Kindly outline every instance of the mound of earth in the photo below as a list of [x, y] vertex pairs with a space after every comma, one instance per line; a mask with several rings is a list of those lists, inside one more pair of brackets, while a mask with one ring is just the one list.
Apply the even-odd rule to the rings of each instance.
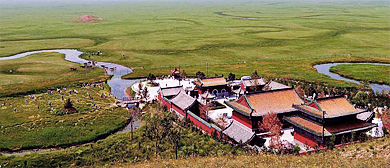
[[81, 23], [87, 23], [94, 22], [103, 21], [103, 18], [98, 17], [90, 15], [81, 15], [83, 16], [79, 16], [75, 21]]

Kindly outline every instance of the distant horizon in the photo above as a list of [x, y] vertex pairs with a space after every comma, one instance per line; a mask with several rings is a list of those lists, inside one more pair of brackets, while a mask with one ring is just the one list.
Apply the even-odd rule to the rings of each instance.
[[284, 2], [289, 3], [296, 2], [314, 4], [330, 3], [341, 4], [359, 4], [382, 3], [386, 3], [390, 5], [390, 2], [385, 0], [262, 0], [258, 1], [254, 0], [195, 0], [138, 0], [69, 0], [65, 1], [59, 0], [11, 0], [13, 1], [7, 0], [0, 0], [0, 4], [5, 5], [23, 6], [26, 5], [66, 5], [93, 5], [106, 4], [129, 3], [139, 3], [162, 2], [167, 2], [165, 3], [174, 2], [195, 3], [268, 3], [266, 2], [273, 3]]

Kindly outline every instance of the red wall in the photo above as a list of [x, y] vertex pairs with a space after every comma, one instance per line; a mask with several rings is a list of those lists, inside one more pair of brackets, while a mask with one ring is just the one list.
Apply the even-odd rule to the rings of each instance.
[[191, 120], [194, 124], [196, 126], [199, 128], [200, 128], [204, 131], [209, 134], [210, 132], [209, 133], [210, 128], [195, 118], [190, 115], [186, 116], [188, 117], [187, 119]]
[[253, 129], [252, 126], [252, 121], [248, 118], [250, 117], [247, 117], [235, 111], [234, 110], [232, 115], [233, 119], [239, 122], [252, 129]]
[[241, 89], [244, 91], [246, 91], [246, 87], [244, 85], [242, 81], [240, 84]]
[[167, 101], [162, 97], [161, 92], [158, 94], [158, 99], [161, 100], [164, 105], [167, 106], [168, 110], [170, 110], [170, 102]]
[[185, 117], [186, 115], [186, 113], [178, 107], [173, 104], [172, 105], [172, 109], [173, 109]]
[[[193, 122], [195, 126], [196, 126], [206, 132], [206, 133], [211, 135], [213, 133], [211, 132], [216, 132], [219, 137], [220, 132], [213, 128], [214, 127], [209, 127], [201, 122], [196, 118], [188, 114], [187, 117], [187, 119]], [[186, 117], [186, 112], [181, 109], [175, 105], [174, 104], [170, 104], [169, 102], [162, 98], [161, 94], [159, 94], [158, 97], [163, 103], [165, 105], [168, 107], [168, 110], [172, 110], [172, 109], [176, 111], [184, 117]]]
[[[317, 141], [301, 133], [297, 132], [294, 131], [294, 139], [304, 144], [306, 144], [311, 147], [314, 148], [314, 146], [318, 145]], [[321, 144], [319, 148], [323, 146]]]
[[195, 85], [194, 90], [198, 90], [198, 94], [202, 94], [202, 90], [200, 89], [196, 86]]

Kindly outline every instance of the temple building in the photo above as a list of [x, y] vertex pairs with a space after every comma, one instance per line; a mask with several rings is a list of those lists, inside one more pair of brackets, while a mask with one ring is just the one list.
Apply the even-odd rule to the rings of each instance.
[[263, 116], [269, 113], [276, 113], [281, 120], [285, 116], [293, 115], [299, 112], [297, 109], [293, 108], [293, 104], [301, 104], [305, 102], [301, 99], [293, 88], [286, 88], [284, 89], [272, 90], [259, 92], [249, 93], [243, 95], [234, 101], [225, 101], [225, 104], [233, 109], [232, 118], [237, 121], [254, 131], [259, 129], [258, 122], [261, 121]]
[[263, 142], [265, 141], [258, 136], [257, 136], [255, 132], [254, 132], [249, 128], [237, 121], [233, 120], [227, 128], [223, 130], [223, 133], [226, 135], [236, 143], [248, 144], [253, 145], [257, 145], [265, 143]]
[[308, 99], [308, 102], [300, 104], [294, 104], [293, 106], [295, 109], [300, 111], [299, 115], [287, 117], [284, 117], [284, 120], [292, 124], [294, 128], [294, 139], [299, 142], [307, 145], [311, 147], [322, 147], [328, 143], [333, 135], [335, 136], [335, 144], [341, 144], [343, 137], [347, 138], [351, 137], [351, 133], [354, 132], [356, 138], [362, 132], [364, 132], [374, 127], [376, 125], [357, 119], [357, 115], [366, 111], [362, 109], [358, 109], [353, 106], [342, 96], [321, 98], [314, 100]]
[[229, 94], [230, 90], [228, 86], [227, 87], [227, 82], [225, 78], [223, 77], [219, 77], [217, 78], [199, 79], [193, 82], [195, 85], [196, 86], [194, 90], [197, 90], [200, 95], [208, 91], [210, 93], [216, 96]]
[[257, 79], [241, 79], [241, 85], [240, 83], [241, 88], [245, 93], [245, 91], [247, 92], [258, 91], [262, 90], [262, 88], [267, 84], [265, 83], [263, 78], [259, 78]]
[[185, 92], [184, 88], [182, 87], [184, 86], [176, 86], [172, 87], [160, 88], [158, 91], [158, 97], [161, 101], [163, 97], [168, 98], [166, 99], [170, 99], [172, 98], [181, 92]]

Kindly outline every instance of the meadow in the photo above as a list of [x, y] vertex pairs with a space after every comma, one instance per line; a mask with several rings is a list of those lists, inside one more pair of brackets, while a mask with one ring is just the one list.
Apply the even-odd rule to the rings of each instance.
[[[91, 57], [92, 60], [113, 62], [134, 68], [134, 73], [124, 77], [129, 78], [145, 76], [150, 73], [167, 75], [175, 66], [179, 67], [190, 75], [194, 75], [198, 71], [206, 72], [206, 63], [209, 63], [209, 76], [227, 74], [231, 72], [235, 73], [238, 77], [249, 74], [256, 70], [263, 76], [280, 77], [286, 77], [339, 86], [354, 86], [351, 83], [333, 80], [324, 75], [318, 74], [312, 66], [317, 63], [328, 62], [390, 62], [390, 18], [388, 14], [389, 8], [385, 1], [365, 2], [347, 1], [343, 2], [327, 1], [316, 3], [298, 1], [276, 2], [267, 1], [219, 2], [189, 2], [185, 1], [165, 2], [123, 2], [102, 4], [66, 5], [33, 6], [35, 7], [6, 5], [0, 7], [0, 56], [5, 56], [30, 50], [35, 50], [47, 48], [76, 48], [86, 52], [93, 51], [102, 51], [104, 55]], [[76, 23], [71, 20], [86, 14], [93, 15], [105, 19], [101, 22], [87, 23]], [[18, 43], [18, 47], [13, 46]]]
[[[8, 97], [0, 98], [0, 135], [0, 150], [10, 151], [14, 151], [22, 149], [29, 149], [53, 147], [66, 146], [88, 142], [95, 140], [127, 125], [128, 114], [127, 110], [113, 105], [116, 99], [110, 94], [105, 83], [102, 87], [95, 87], [91, 86], [83, 87], [78, 86], [66, 87], [66, 91], [61, 89], [62, 94], [54, 90], [52, 94], [44, 93], [13, 97]], [[76, 111], [68, 112], [64, 111], [64, 105], [67, 99], [70, 99]], [[108, 96], [105, 98], [99, 97], [103, 94]], [[73, 93], [68, 93], [70, 89]], [[75, 89], [78, 93], [73, 92]]]
[[[79, 68], [79, 64], [69, 62], [64, 60], [64, 55], [57, 53], [38, 53], [26, 57], [13, 60], [6, 60], [0, 61], [0, 97], [5, 97], [11, 95], [45, 92], [48, 89], [53, 89], [57, 87], [66, 86], [75, 83], [91, 82], [96, 81], [103, 80], [108, 77], [104, 75], [104, 70], [99, 68], [91, 69], [87, 69]], [[70, 68], [77, 68], [77, 71], [70, 70]]]
[[364, 81], [369, 82], [381, 83], [390, 84], [390, 66], [380, 65], [339, 65], [330, 68], [330, 71], [339, 74], [348, 78], [360, 80]]
[[169, 112], [156, 111], [155, 106], [150, 106], [145, 109], [144, 121], [151, 121], [150, 118], [154, 116], [161, 116], [160, 122], [170, 130], [180, 130], [180, 135], [175, 139], [179, 139], [178, 154], [179, 159], [175, 159], [175, 151], [174, 138], [164, 138], [159, 141], [160, 146], [158, 157], [155, 152], [156, 137], [152, 138], [148, 130], [151, 123], [145, 122], [140, 129], [135, 130], [134, 135], [134, 139], [131, 139], [130, 132], [117, 134], [110, 136], [105, 139], [99, 141], [52, 152], [53, 153], [27, 153], [23, 155], [0, 156], [0, 165], [7, 167], [25, 166], [30, 167], [141, 167], [250, 167], [384, 167], [389, 166], [390, 160], [390, 138], [387, 136], [383, 138], [369, 140], [365, 142], [355, 143], [330, 150], [320, 151], [319, 152], [301, 156], [291, 154], [279, 155], [271, 153], [258, 153], [245, 150], [241, 147], [232, 145], [224, 140], [212, 138], [191, 127], [181, 127], [177, 128], [178, 125], [173, 123]]
[[[175, 158], [175, 140], [179, 138], [178, 147], [178, 158], [184, 158], [194, 156], [212, 156], [238, 154], [244, 154], [244, 150], [238, 147], [235, 147], [228, 143], [217, 140], [205, 134], [193, 127], [182, 127], [175, 123], [170, 112], [165, 112], [157, 110], [155, 105], [151, 106], [147, 106], [144, 110], [145, 114], [142, 116], [144, 123], [141, 128], [134, 130], [134, 135], [132, 140], [129, 132], [116, 134], [96, 142], [84, 144], [79, 146], [74, 146], [69, 148], [48, 153], [26, 153], [22, 155], [0, 155], [0, 166], [5, 167], [17, 167], [19, 166], [36, 167], [94, 167], [109, 166], [118, 163], [136, 163], [156, 159], [154, 158], [165, 159], [170, 159]], [[175, 138], [168, 137], [162, 138], [155, 137], [149, 133], [153, 132], [150, 126], [155, 121], [152, 117], [157, 117], [160, 124], [159, 131], [180, 131]], [[156, 155], [156, 139], [159, 145], [158, 150], [158, 155]]]

